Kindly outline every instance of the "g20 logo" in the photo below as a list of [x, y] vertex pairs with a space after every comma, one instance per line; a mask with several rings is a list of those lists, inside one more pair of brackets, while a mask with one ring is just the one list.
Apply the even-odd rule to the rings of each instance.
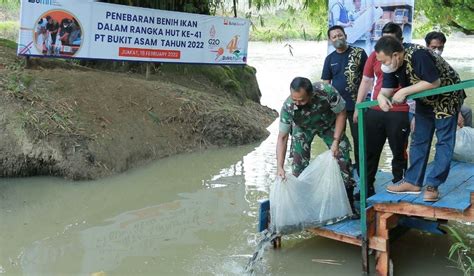
[[208, 42], [209, 45], [216, 46], [220, 45], [220, 40], [218, 39], [209, 39]]

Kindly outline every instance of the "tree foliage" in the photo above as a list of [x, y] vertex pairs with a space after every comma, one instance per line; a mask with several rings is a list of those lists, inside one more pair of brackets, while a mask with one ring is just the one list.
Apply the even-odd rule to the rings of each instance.
[[474, 0], [416, 0], [415, 5], [417, 13], [421, 13], [428, 18], [433, 25], [441, 29], [445, 29], [449, 27], [457, 29], [467, 34], [474, 34]]
[[[424, 16], [429, 19], [430, 26], [449, 32], [451, 28], [462, 31], [467, 34], [474, 34], [474, 0], [415, 0], [415, 11], [418, 16]], [[248, 0], [249, 4], [259, 10], [270, 7], [280, 6], [286, 3], [290, 9], [296, 9], [293, 7], [300, 7], [309, 10], [310, 20], [320, 28], [318, 29], [323, 30], [327, 28], [328, 0]], [[301, 13], [295, 13], [295, 16], [301, 16]], [[320, 34], [322, 35], [325, 33], [321, 31]]]
[[[474, 34], [474, 0], [415, 0], [415, 11], [417, 16], [425, 16], [429, 21], [429, 26], [448, 31], [452, 28], [463, 32], [467, 34]], [[328, 0], [240, 0], [243, 1], [248, 1], [249, 6], [255, 8], [258, 12], [266, 8], [286, 6], [289, 11], [296, 17], [309, 16], [309, 20], [316, 26], [319, 37], [323, 37], [327, 24], [327, 12]], [[225, 6], [230, 7], [235, 0], [100, 0], [103, 2], [149, 8], [205, 14], [215, 14], [216, 10]], [[1, 5], [18, 6], [21, 0], [0, 0]], [[302, 9], [309, 11], [304, 14], [297, 12]], [[291, 24], [290, 20], [286, 23]], [[285, 24], [280, 27], [284, 28]]]

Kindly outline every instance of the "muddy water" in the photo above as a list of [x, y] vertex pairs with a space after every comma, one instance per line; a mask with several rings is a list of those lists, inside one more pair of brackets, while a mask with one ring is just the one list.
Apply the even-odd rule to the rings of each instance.
[[[258, 145], [207, 151], [168, 158], [114, 177], [98, 181], [73, 183], [61, 179], [46, 177], [0, 180], [0, 272], [9, 275], [25, 274], [42, 275], [88, 274], [102, 271], [109, 275], [210, 275], [241, 275], [257, 241], [256, 226], [257, 200], [267, 197], [270, 185], [275, 173], [275, 143], [277, 127], [275, 123], [269, 127], [271, 134], [267, 140]], [[358, 275], [360, 270], [360, 248], [317, 237], [295, 235], [283, 241], [283, 250], [266, 252], [257, 273], [281, 275], [307, 274], [318, 275]], [[308, 76], [315, 80], [320, 76], [322, 61], [326, 53], [324, 43], [294, 42], [292, 57], [284, 44], [251, 43], [249, 63], [257, 68], [263, 103], [277, 110], [288, 93], [287, 86], [294, 76]], [[392, 245], [396, 275], [458, 275], [446, 258], [450, 243], [447, 238], [412, 231]], [[464, 78], [474, 78], [474, 66], [469, 48], [474, 42], [474, 38], [460, 41], [450, 41], [444, 55]], [[381, 165], [382, 169], [389, 169], [389, 154], [385, 152]], [[318, 140], [314, 145], [314, 153], [322, 152], [324, 146]], [[473, 232], [472, 226], [458, 226], [464, 233]], [[469, 105], [474, 106], [472, 97]]]

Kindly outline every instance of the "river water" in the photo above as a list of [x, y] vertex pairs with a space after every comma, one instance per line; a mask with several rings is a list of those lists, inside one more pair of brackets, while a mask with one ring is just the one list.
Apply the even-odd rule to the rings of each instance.
[[[260, 238], [256, 232], [258, 199], [268, 198], [269, 189], [275, 174], [275, 146], [277, 131], [277, 122], [268, 127], [271, 136], [260, 144], [231, 148], [210, 150], [167, 158], [107, 179], [85, 182], [73, 182], [51, 177], [40, 177], [0, 180], [0, 272], [9, 275], [89, 275], [95, 272], [103, 272], [107, 275], [240, 275]], [[275, 275], [360, 275], [360, 248], [326, 239], [302, 234], [284, 238], [282, 250], [267, 251], [256, 273]], [[257, 76], [263, 96], [262, 103], [278, 110], [286, 97], [291, 79], [296, 76], [307, 76], [314, 80], [318, 79], [326, 52], [326, 44], [322, 42], [291, 42], [292, 56], [286, 43], [249, 43], [249, 64], [258, 68]], [[411, 231], [393, 244], [392, 249], [396, 275], [460, 275], [446, 258], [450, 243], [448, 238]], [[474, 78], [474, 64], [471, 49], [474, 39], [449, 40], [444, 56], [460, 73], [464, 79]], [[385, 170], [389, 169], [390, 154], [385, 150], [380, 167]], [[316, 141], [313, 146], [314, 155], [325, 150], [322, 142]], [[472, 226], [454, 225], [464, 233], [473, 232]], [[468, 101], [474, 107], [474, 101], [471, 97]]]

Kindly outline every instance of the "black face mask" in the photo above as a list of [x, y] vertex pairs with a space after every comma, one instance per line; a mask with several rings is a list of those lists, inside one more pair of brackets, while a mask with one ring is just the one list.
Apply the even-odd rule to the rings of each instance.
[[301, 105], [296, 105], [298, 109], [301, 109], [305, 108], [309, 106], [308, 102], [307, 104]]

